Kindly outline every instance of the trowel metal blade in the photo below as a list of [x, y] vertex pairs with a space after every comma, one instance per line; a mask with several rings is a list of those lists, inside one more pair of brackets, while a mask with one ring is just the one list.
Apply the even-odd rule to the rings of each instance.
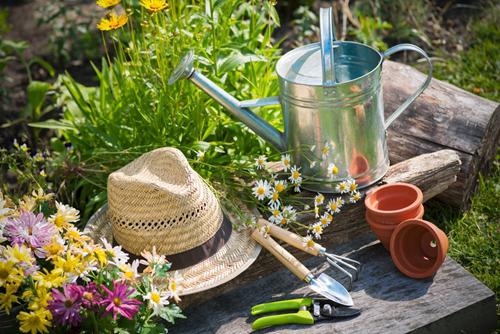
[[353, 306], [354, 304], [352, 299], [349, 293], [344, 286], [337, 281], [326, 274], [322, 273], [316, 278], [311, 280], [310, 284], [310, 288], [319, 294], [339, 304], [346, 306]]

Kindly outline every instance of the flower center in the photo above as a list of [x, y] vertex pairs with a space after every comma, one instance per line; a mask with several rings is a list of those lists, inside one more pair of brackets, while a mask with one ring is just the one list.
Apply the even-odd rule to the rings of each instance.
[[160, 302], [160, 295], [158, 293], [154, 292], [152, 292], [151, 295], [151, 299], [154, 303], [159, 304]]
[[41, 322], [42, 322], [39, 316], [38, 315], [34, 315], [30, 317], [28, 321], [30, 325], [30, 327], [36, 327], [40, 326]]
[[9, 271], [3, 268], [1, 269], [0, 270], [0, 279], [5, 280], [9, 275]]
[[88, 292], [84, 292], [83, 294], [83, 298], [84, 298], [90, 301], [93, 299], [93, 295], [92, 293], [87, 291]]
[[57, 227], [62, 227], [64, 225], [65, 221], [64, 217], [60, 215], [59, 215], [55, 218], [54, 223]]
[[273, 192], [272, 200], [276, 201], [277, 199], [278, 201], [279, 195], [279, 194], [280, 193], [276, 192], [274, 194]]
[[298, 171], [294, 171], [292, 175], [292, 178], [296, 179], [299, 178], [300, 174]]
[[67, 308], [71, 308], [71, 307], [73, 304], [71, 300], [67, 300], [64, 302], [64, 306]]
[[117, 306], [120, 306], [122, 302], [120, 298], [116, 297], [113, 299], [113, 303]]
[[124, 273], [124, 277], [127, 279], [132, 279], [134, 275], [135, 274], [131, 271], [127, 271]]
[[259, 195], [264, 195], [265, 193], [265, 192], [264, 188], [259, 188], [258, 187], [257, 192]]

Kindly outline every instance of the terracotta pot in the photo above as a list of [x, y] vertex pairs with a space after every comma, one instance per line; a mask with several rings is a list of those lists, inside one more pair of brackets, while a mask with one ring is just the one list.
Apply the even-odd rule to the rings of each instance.
[[377, 237], [385, 248], [389, 251], [390, 251], [390, 243], [391, 237], [397, 225], [395, 224], [383, 224], [379, 223], [371, 218], [368, 213], [369, 212], [366, 212], [365, 217], [370, 227], [373, 232]]
[[423, 200], [423, 195], [421, 190], [417, 187], [413, 185], [405, 183], [395, 183], [381, 186], [376, 188], [368, 193], [365, 199], [365, 205], [367, 213], [371, 220], [380, 224], [398, 224], [405, 220], [417, 218], [420, 219], [423, 217], [424, 209], [422, 204]]
[[390, 242], [390, 250], [392, 259], [397, 268], [404, 274], [412, 278], [425, 278], [430, 277], [435, 274], [445, 259], [448, 248], [448, 239], [445, 233], [433, 224], [427, 221], [420, 219], [410, 219], [399, 224], [394, 230]]

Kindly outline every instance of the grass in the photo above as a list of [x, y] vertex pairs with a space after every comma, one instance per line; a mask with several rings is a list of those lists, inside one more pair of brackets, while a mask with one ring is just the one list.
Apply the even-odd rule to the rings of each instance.
[[497, 315], [500, 316], [500, 306], [498, 299], [500, 291], [500, 210], [500, 158], [500, 153], [496, 157], [490, 176], [480, 178], [478, 190], [472, 199], [470, 210], [462, 214], [450, 207], [446, 207], [441, 203], [431, 202], [426, 208], [426, 213], [424, 218], [435, 223], [447, 233], [449, 240], [449, 255], [477, 278], [494, 291], [497, 296]]

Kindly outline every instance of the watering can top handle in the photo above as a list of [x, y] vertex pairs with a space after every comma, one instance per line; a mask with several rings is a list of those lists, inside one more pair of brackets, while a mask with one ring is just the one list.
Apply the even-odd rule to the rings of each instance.
[[322, 72], [322, 79], [323, 85], [328, 86], [332, 86], [335, 82], [334, 59], [333, 48], [333, 44], [336, 39], [335, 32], [332, 15], [332, 10], [331, 6], [326, 8], [320, 8], [320, 42], [321, 50]]
[[387, 50], [382, 54], [384, 58], [401, 51], [414, 51], [418, 53], [425, 58], [427, 62], [429, 67], [426, 80], [412, 95], [389, 116], [385, 122], [386, 131], [396, 118], [400, 116], [402, 112], [406, 110], [411, 103], [425, 90], [430, 83], [432, 78], [432, 73], [433, 69], [431, 61], [426, 52], [417, 46], [412, 44], [404, 43], [403, 44], [399, 44], [392, 47]]

